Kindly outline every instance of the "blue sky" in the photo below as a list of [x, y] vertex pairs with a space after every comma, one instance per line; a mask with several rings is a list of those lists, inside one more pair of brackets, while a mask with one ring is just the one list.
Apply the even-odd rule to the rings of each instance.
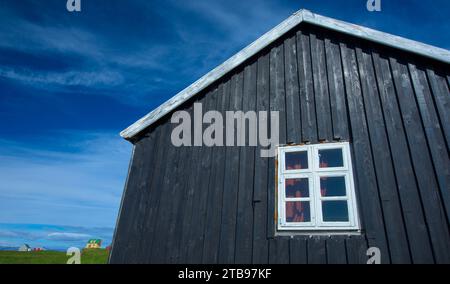
[[[388, 32], [444, 48], [450, 49], [449, 1], [382, 0], [382, 13], [371, 13], [366, 10], [366, 0], [337, 1], [333, 0], [260, 1], [168, 0], [164, 1], [132, 0], [82, 0], [82, 13], [69, 13], [66, 9], [66, 0], [0, 0], [0, 224], [0, 245], [17, 245], [29, 239], [40, 245], [56, 246], [53, 233], [61, 233], [59, 246], [66, 245], [98, 235], [110, 235], [115, 224], [132, 146], [117, 135], [120, 131], [241, 49], [300, 8], [307, 8], [317, 13]], [[47, 224], [59, 226], [28, 225], [30, 224]]]

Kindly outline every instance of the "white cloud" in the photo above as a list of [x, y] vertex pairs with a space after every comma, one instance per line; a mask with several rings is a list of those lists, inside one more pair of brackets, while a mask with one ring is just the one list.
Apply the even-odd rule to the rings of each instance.
[[79, 233], [51, 233], [47, 236], [49, 239], [56, 240], [66, 241], [71, 240], [83, 240], [91, 237], [91, 235]]

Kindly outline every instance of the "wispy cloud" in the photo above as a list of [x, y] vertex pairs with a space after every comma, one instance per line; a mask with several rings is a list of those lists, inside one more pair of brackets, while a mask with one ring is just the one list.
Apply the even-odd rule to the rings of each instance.
[[86, 240], [86, 239], [91, 237], [92, 236], [88, 234], [74, 233], [51, 233], [47, 235], [48, 238], [54, 240], [68, 241], [79, 240]]
[[121, 74], [107, 70], [95, 72], [83, 72], [71, 71], [62, 73], [50, 72], [37, 72], [29, 70], [17, 70], [0, 68], [0, 77], [20, 81], [26, 84], [30, 84], [45, 87], [49, 85], [68, 86], [79, 86], [99, 88], [116, 86], [122, 84], [124, 80]]
[[42, 72], [42, 66], [32, 66], [27, 62], [19, 63], [15, 66], [1, 67], [0, 72], [0, 77], [13, 80], [20, 84], [25, 84], [46, 91], [56, 90], [60, 91], [67, 87], [65, 91], [76, 94], [78, 90], [71, 88], [75, 86], [90, 88], [92, 92], [98, 89], [111, 90], [100, 94], [110, 96], [124, 103], [135, 103], [137, 98], [151, 97], [150, 91], [157, 89], [152, 82], [158, 82], [166, 87], [173, 84], [173, 80], [163, 80], [160, 75], [151, 75], [169, 71], [168, 66], [162, 59], [169, 55], [167, 46], [156, 46], [152, 43], [128, 45], [124, 47], [121, 43], [111, 43], [109, 38], [92, 28], [58, 24], [50, 25], [24, 19], [20, 14], [5, 10], [0, 15], [5, 20], [0, 20], [0, 48], [14, 50], [25, 55], [29, 54], [38, 57], [44, 54], [55, 54], [55, 59], [66, 61], [68, 66], [72, 65], [77, 67], [69, 70], [57, 70]]

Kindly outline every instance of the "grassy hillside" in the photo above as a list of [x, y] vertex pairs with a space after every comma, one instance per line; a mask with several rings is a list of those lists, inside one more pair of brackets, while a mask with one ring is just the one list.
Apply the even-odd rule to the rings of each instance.
[[[1, 251], [0, 252], [0, 264], [66, 264], [68, 259], [71, 258], [64, 252], [49, 251], [33, 252], [2, 251]], [[83, 250], [81, 256], [81, 264], [106, 264], [108, 257], [108, 251], [101, 249], [93, 249], [89, 250]]]

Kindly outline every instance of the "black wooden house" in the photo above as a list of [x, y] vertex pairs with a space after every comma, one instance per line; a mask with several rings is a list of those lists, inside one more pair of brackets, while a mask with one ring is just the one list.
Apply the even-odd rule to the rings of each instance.
[[[450, 137], [450, 52], [446, 50], [325, 17], [301, 10], [121, 133], [134, 147], [110, 256], [110, 263], [364, 263], [372, 256], [379, 256], [382, 263], [450, 263], [450, 165], [449, 161]], [[204, 111], [279, 111], [279, 140], [276, 157], [260, 157], [262, 146], [174, 146], [170, 135], [177, 125], [170, 122], [174, 111], [194, 112], [194, 103], [201, 103]]]

